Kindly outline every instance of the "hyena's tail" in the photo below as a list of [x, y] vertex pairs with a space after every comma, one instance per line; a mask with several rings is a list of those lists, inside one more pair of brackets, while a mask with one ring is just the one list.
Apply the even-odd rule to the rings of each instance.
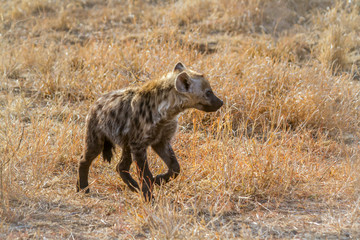
[[110, 163], [113, 155], [113, 151], [114, 147], [113, 143], [108, 140], [109, 139], [105, 139], [104, 144], [103, 152], [102, 153], [104, 161], [106, 161]]

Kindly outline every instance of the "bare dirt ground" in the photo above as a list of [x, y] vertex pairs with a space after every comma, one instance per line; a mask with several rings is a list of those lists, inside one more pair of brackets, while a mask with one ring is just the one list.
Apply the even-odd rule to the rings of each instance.
[[[17, 0], [0, 2], [0, 216], [0, 239], [360, 239], [360, 233], [360, 86], [359, 82], [360, 54], [360, 1], [274, 1], [196, 0], [161, 1], [39, 0], [33, 1]], [[77, 165], [82, 150], [85, 118], [91, 103], [103, 93], [131, 85], [137, 85], [170, 72], [177, 61], [205, 73], [214, 89], [224, 101], [224, 106], [212, 115], [190, 109], [179, 117], [179, 127], [173, 146], [182, 168], [180, 176], [164, 186], [154, 188], [154, 202], [145, 203], [140, 194], [131, 192], [120, 179], [115, 170], [117, 160], [108, 165], [99, 156], [90, 170], [90, 194], [75, 193]], [[154, 174], [166, 171], [166, 165], [149, 149], [149, 162]], [[116, 148], [116, 160], [120, 157], [121, 149]]]

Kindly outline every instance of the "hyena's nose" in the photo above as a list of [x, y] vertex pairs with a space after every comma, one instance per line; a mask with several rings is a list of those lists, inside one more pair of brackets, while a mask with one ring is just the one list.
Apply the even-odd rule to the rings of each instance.
[[223, 101], [220, 99], [218, 99], [216, 106], [218, 110], [223, 104]]

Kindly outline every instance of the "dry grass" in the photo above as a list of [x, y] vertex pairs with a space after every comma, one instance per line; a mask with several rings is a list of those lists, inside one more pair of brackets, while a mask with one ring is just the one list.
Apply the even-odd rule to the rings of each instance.
[[[244, 1], [227, 0], [131, 1], [70, 0], [62, 1], [4, 1], [0, 7], [0, 119], [0, 239], [47, 238], [101, 239], [106, 238], [143, 239], [147, 238], [160, 239], [296, 238], [360, 238], [360, 232], [360, 143], [360, 86], [359, 82], [360, 52], [360, 2], [356, 0], [344, 2], [311, 0], [305, 1], [270, 0]], [[198, 111], [188, 111], [181, 116], [179, 130], [173, 144], [182, 168], [181, 176], [165, 186], [155, 189], [156, 200], [151, 204], [143, 202], [140, 195], [129, 191], [114, 170], [116, 162], [108, 165], [99, 157], [90, 170], [91, 193], [87, 195], [75, 193], [76, 166], [81, 152], [85, 117], [90, 104], [102, 93], [159, 77], [169, 71], [178, 60], [206, 73], [218, 94], [226, 103], [216, 114], [205, 114]], [[165, 165], [149, 150], [149, 160], [154, 173], [166, 171]]]

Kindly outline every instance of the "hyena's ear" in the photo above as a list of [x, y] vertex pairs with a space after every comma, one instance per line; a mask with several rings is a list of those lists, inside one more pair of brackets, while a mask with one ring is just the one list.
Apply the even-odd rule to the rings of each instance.
[[178, 92], [189, 92], [191, 84], [191, 79], [189, 75], [185, 72], [183, 72], [178, 75], [177, 76], [175, 80], [175, 87]]
[[185, 70], [186, 68], [184, 64], [180, 62], [179, 62], [175, 65], [174, 70], [174, 72], [181, 72]]

